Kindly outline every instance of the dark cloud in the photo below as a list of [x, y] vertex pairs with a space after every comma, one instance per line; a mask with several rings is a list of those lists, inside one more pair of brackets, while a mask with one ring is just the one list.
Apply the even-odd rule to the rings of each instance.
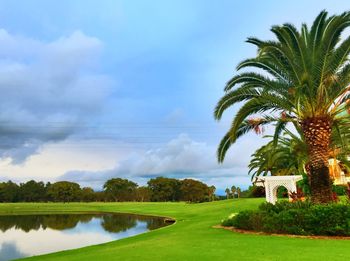
[[8, 157], [12, 159], [12, 163], [17, 164], [22, 162], [29, 156], [35, 154], [43, 143], [63, 140], [82, 129], [87, 119], [91, 120], [101, 108], [109, 92], [110, 80], [106, 75], [99, 74], [97, 70], [98, 58], [102, 48], [102, 43], [96, 38], [90, 37], [78, 31], [68, 36], [49, 42], [44, 42], [11, 34], [1, 28], [0, 33], [0, 90], [2, 94], [0, 98], [0, 154], [2, 158]]

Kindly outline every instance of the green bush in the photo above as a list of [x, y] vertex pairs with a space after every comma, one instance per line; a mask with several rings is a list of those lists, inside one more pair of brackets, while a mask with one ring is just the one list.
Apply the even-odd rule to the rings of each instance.
[[335, 204], [323, 205], [316, 205], [309, 202], [279, 202], [274, 205], [267, 203], [260, 205], [258, 210], [243, 211], [232, 217], [223, 221], [221, 225], [228, 226], [232, 226], [236, 228], [271, 233], [291, 234], [302, 235], [317, 235], [340, 236], [350, 236], [350, 205]]
[[278, 188], [277, 191], [277, 197], [280, 198], [287, 198], [288, 196], [288, 190], [284, 187], [282, 186]]
[[333, 188], [332, 188], [335, 193], [339, 196], [347, 195], [347, 189], [348, 189], [346, 185], [333, 185]]
[[232, 225], [236, 228], [239, 222], [240, 226], [239, 228], [250, 230], [254, 230], [254, 222], [258, 218], [253, 215], [257, 214], [253, 211], [242, 211], [244, 212], [240, 212], [237, 216], [233, 217], [232, 221]]

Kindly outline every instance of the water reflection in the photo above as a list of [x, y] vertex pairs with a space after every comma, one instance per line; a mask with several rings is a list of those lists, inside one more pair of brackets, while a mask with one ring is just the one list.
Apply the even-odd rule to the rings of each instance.
[[46, 215], [0, 216], [0, 261], [5, 261], [18, 258], [70, 249], [106, 242], [131, 236], [150, 230], [162, 227], [166, 225], [163, 218], [142, 216], [125, 214], [111, 214], [70, 214]]

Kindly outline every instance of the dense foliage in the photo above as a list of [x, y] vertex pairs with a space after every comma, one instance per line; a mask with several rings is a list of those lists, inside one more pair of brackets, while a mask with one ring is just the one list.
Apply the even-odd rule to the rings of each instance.
[[252, 185], [254, 186], [249, 186], [247, 190], [242, 191], [241, 196], [243, 198], [254, 198], [265, 197], [265, 188], [263, 187]]
[[346, 196], [348, 192], [349, 189], [348, 186], [344, 185], [333, 185], [333, 190], [335, 194], [336, 192], [336, 195], [341, 196]]
[[340, 204], [333, 204], [323, 205], [313, 204], [309, 202], [294, 202], [292, 203], [284, 201], [273, 205], [269, 203], [261, 204], [258, 210], [248, 210], [240, 212], [229, 219], [223, 221], [223, 226], [234, 226], [235, 228], [270, 233], [305, 235], [347, 236], [350, 236], [350, 205]]
[[135, 197], [137, 186], [137, 184], [129, 180], [125, 179], [118, 178], [114, 178], [109, 180], [104, 184], [104, 189], [108, 197], [110, 197], [112, 201], [121, 201], [119, 202], [126, 201], [132, 201]]
[[76, 183], [72, 182], [64, 181], [60, 181], [48, 186], [47, 192], [47, 196], [50, 200], [58, 202], [66, 202], [79, 201], [81, 196], [80, 194], [81, 192], [80, 185]]
[[157, 177], [159, 178], [155, 178], [148, 181], [148, 186], [150, 189], [152, 193], [151, 197], [152, 201], [178, 201], [180, 198], [180, 188], [181, 184], [179, 180], [173, 178]]
[[279, 176], [282, 175], [305, 175], [305, 166], [308, 161], [306, 145], [302, 138], [302, 133], [295, 134], [283, 127], [284, 133], [280, 137], [266, 136], [264, 138], [272, 139], [267, 144], [258, 149], [252, 154], [250, 163], [249, 164], [249, 173], [253, 180], [255, 176], [265, 175]]
[[105, 202], [140, 201], [138, 202], [153, 201], [175, 201], [198, 202], [212, 201], [216, 199], [214, 186], [209, 186], [199, 181], [191, 179], [180, 180], [171, 178], [159, 177], [150, 179], [147, 186], [139, 186], [134, 182], [127, 179], [115, 178], [106, 181], [103, 187], [103, 191], [95, 191], [89, 187], [85, 187], [81, 188], [79, 184], [72, 182], [64, 181], [60, 181], [52, 184], [50, 183], [37, 182], [32, 180], [25, 183], [17, 184], [11, 181], [5, 182], [0, 182], [0, 202], [87, 202], [100, 201]]

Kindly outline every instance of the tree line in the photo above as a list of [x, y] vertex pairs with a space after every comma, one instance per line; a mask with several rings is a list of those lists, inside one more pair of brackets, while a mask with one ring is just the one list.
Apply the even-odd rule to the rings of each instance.
[[89, 187], [81, 187], [78, 183], [67, 181], [60, 181], [53, 183], [38, 182], [33, 180], [23, 183], [18, 184], [12, 181], [4, 182], [0, 182], [0, 202], [121, 202], [126, 201], [151, 202], [177, 201], [198, 202], [204, 202], [216, 200], [215, 192], [216, 188], [194, 179], [185, 179], [181, 180], [173, 178], [158, 177], [149, 180], [146, 186], [140, 186], [131, 180], [119, 178], [113, 178], [105, 182], [102, 191], [96, 191]]
[[232, 189], [227, 188], [225, 189], [226, 197], [227, 199], [232, 198], [240, 198], [242, 192], [240, 187], [237, 187], [233, 185], [231, 188]]

